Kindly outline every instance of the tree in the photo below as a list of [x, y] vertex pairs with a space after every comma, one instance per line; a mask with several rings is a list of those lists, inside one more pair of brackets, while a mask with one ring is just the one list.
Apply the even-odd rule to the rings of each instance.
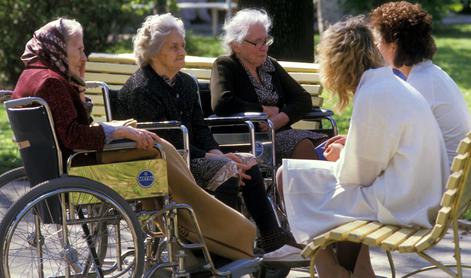
[[269, 55], [281, 60], [312, 62], [314, 61], [314, 9], [313, 0], [298, 0], [294, 1], [276, 0], [239, 0], [239, 8], [262, 8], [266, 10], [273, 20], [273, 27], [271, 32], [275, 39], [274, 43], [269, 50]]
[[110, 39], [115, 34], [119, 34], [122, 27], [129, 25], [135, 25], [143, 19], [135, 16], [136, 13], [131, 4], [132, 0], [103, 0], [99, 1], [91, 0], [57, 0], [41, 1], [19, 0], [0, 0], [0, 82], [1, 86], [13, 86], [15, 83], [23, 67], [20, 57], [23, 52], [26, 42], [31, 38], [34, 31], [48, 22], [53, 20], [61, 16], [77, 19], [82, 25], [84, 29], [84, 40], [86, 51], [103, 51], [114, 42]]

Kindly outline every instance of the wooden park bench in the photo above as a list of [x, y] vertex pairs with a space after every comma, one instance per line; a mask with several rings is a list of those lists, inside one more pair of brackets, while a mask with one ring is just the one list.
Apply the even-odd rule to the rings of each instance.
[[[132, 54], [121, 54], [91, 53], [88, 58], [88, 62], [86, 68], [85, 81], [101, 81], [107, 83], [111, 89], [118, 90], [122, 87], [132, 73], [133, 74], [138, 68]], [[323, 99], [320, 95], [322, 91], [319, 74], [319, 65], [311, 63], [285, 62], [281, 61], [280, 63], [288, 73], [310, 93], [313, 107], [321, 107], [323, 103]], [[186, 56], [186, 63], [185, 68], [181, 71], [191, 74], [197, 78], [200, 83], [209, 83], [212, 66], [215, 58], [190, 56]], [[94, 103], [93, 116], [96, 121], [103, 121], [105, 118], [105, 113], [104, 102], [101, 90], [97, 88], [87, 90], [87, 96], [91, 97]], [[303, 126], [312, 125], [312, 123], [300, 121], [293, 127], [298, 128], [303, 128]]]
[[[412, 227], [404, 227], [396, 225], [389, 225], [373, 221], [357, 220], [337, 227], [314, 238], [302, 252], [302, 256], [311, 258], [311, 277], [315, 277], [314, 262], [318, 251], [336, 242], [345, 241], [355, 242], [378, 247], [386, 252], [391, 267], [392, 277], [395, 277], [395, 269], [391, 254], [394, 250], [401, 253], [415, 253], [432, 264], [431, 266], [414, 271], [402, 277], [407, 277], [425, 271], [439, 268], [452, 277], [462, 277], [462, 268], [471, 268], [471, 266], [462, 264], [459, 244], [460, 238], [458, 231], [458, 218], [470, 206], [471, 194], [471, 178], [470, 174], [471, 164], [471, 131], [460, 143], [457, 149], [457, 154], [453, 161], [449, 178], [441, 200], [440, 207], [434, 225], [431, 229]], [[446, 265], [428, 255], [426, 251], [437, 244], [444, 236], [451, 224], [453, 232], [454, 254], [456, 264]]]

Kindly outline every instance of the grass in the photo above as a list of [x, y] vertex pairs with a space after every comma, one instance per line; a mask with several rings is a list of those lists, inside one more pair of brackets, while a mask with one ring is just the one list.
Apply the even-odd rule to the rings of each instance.
[[11, 131], [9, 125], [5, 111], [4, 107], [0, 105], [0, 167], [0, 173], [2, 173], [13, 168], [17, 167], [21, 165], [21, 160], [19, 157], [19, 153], [16, 146], [12, 141], [13, 136]]
[[[451, 25], [446, 26], [440, 26], [435, 30], [436, 42], [438, 50], [433, 61], [445, 70], [455, 80], [462, 91], [469, 108], [471, 108], [471, 40], [471, 25]], [[11, 140], [12, 136], [7, 121], [4, 108], [0, 107], [0, 174], [21, 164], [16, 147]], [[202, 36], [187, 32], [187, 49], [188, 55], [214, 57], [219, 55], [223, 52], [217, 38]], [[351, 114], [351, 107], [347, 107], [343, 112], [337, 112], [335, 117], [339, 126], [340, 133], [346, 133], [348, 129], [349, 121]], [[118, 43], [107, 51], [111, 53], [120, 53], [131, 52], [132, 46], [132, 42], [129, 38]], [[328, 93], [324, 93], [325, 102], [324, 107], [333, 109], [335, 105], [335, 99], [330, 98]], [[471, 219], [471, 210], [465, 214], [467, 219]], [[319, 37], [315, 36], [315, 41], [318, 41]]]

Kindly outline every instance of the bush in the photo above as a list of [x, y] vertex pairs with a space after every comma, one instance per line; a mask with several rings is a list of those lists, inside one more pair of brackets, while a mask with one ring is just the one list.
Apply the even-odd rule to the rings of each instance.
[[123, 27], [137, 25], [143, 20], [139, 13], [143, 14], [142, 7], [140, 12], [134, 8], [132, 0], [103, 0], [99, 1], [89, 0], [53, 0], [47, 1], [13, 0], [0, 0], [0, 86], [14, 86], [23, 66], [20, 57], [24, 50], [25, 43], [31, 38], [34, 31], [48, 22], [62, 16], [78, 20], [84, 26], [84, 39], [86, 50], [91, 51], [103, 51], [113, 43], [113, 37], [122, 31]]
[[[423, 6], [421, 7], [433, 16], [434, 21], [439, 21], [445, 14], [448, 10], [448, 6], [452, 3], [456, 2], [456, 0], [411, 0], [408, 2], [415, 3], [419, 3]], [[372, 9], [382, 4], [388, 2], [392, 2], [389, 0], [349, 0], [343, 2], [347, 10], [356, 13], [368, 13]]]

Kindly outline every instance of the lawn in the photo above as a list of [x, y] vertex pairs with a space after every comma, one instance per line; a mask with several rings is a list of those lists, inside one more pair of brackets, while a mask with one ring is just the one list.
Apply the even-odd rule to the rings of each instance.
[[[451, 75], [461, 89], [468, 105], [471, 109], [471, 25], [454, 25], [452, 26], [441, 26], [435, 31], [436, 41], [438, 49], [434, 62]], [[0, 109], [0, 173], [17, 166], [21, 164], [16, 147], [11, 140], [12, 136], [7, 121], [3, 105]], [[189, 32], [187, 35], [187, 49], [188, 55], [203, 56], [216, 56], [222, 53], [221, 49], [216, 38], [196, 35]], [[337, 111], [335, 117], [339, 125], [341, 133], [346, 133], [351, 112], [350, 106], [341, 113]], [[131, 52], [132, 45], [130, 40], [126, 40], [114, 46], [109, 52], [121, 53], [126, 52]], [[323, 93], [326, 100], [324, 106], [332, 109], [335, 105], [335, 100], [329, 97], [328, 93]], [[471, 211], [468, 211], [467, 218], [471, 220]]]

